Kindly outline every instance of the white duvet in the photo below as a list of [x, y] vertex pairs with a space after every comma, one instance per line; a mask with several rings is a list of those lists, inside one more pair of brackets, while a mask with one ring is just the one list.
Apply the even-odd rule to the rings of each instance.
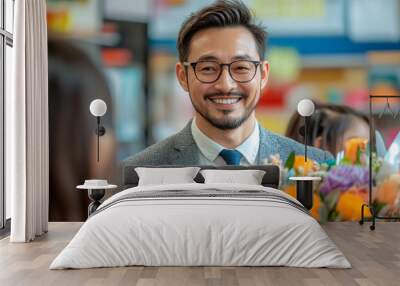
[[[299, 204], [296, 200], [276, 189], [251, 185], [225, 184], [192, 184], [136, 187], [128, 189], [113, 196], [103, 203], [96, 214], [87, 220], [72, 240], [50, 265], [50, 269], [103, 267], [136, 265], [155, 266], [275, 266], [313, 267], [350, 268], [350, 263], [322, 229], [317, 221], [299, 208], [283, 202], [288, 201]], [[262, 191], [273, 197], [266, 199], [259, 197], [208, 197], [182, 196], [154, 198], [124, 199], [139, 192], [164, 192], [170, 190], [175, 190], [205, 193], [209, 191], [245, 191]], [[281, 196], [282, 200], [273, 199]]]

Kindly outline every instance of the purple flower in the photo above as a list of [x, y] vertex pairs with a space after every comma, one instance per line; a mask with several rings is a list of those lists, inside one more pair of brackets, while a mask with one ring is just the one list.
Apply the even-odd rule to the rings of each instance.
[[328, 194], [332, 191], [339, 188], [342, 192], [346, 190], [353, 186], [364, 186], [368, 185], [369, 179], [369, 173], [368, 169], [358, 166], [351, 166], [344, 165], [335, 167], [329, 171], [324, 180], [320, 188], [320, 192], [324, 195]]

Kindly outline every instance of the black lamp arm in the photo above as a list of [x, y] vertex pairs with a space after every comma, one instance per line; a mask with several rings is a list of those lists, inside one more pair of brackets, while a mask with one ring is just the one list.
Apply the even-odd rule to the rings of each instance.
[[97, 127], [95, 131], [96, 135], [101, 136], [103, 136], [106, 132], [106, 131], [105, 127], [100, 125], [100, 118], [98, 115], [97, 120]]
[[304, 132], [305, 144], [305, 162], [307, 162], [307, 153], [308, 139], [309, 135], [308, 137], [308, 127], [310, 119], [310, 116], [305, 116], [305, 128]]
[[95, 131], [95, 132], [97, 136], [97, 161], [99, 161], [99, 150], [100, 146], [99, 141], [99, 137], [104, 135], [106, 131], [104, 126], [101, 126], [100, 123], [100, 116], [97, 116], [97, 127]]

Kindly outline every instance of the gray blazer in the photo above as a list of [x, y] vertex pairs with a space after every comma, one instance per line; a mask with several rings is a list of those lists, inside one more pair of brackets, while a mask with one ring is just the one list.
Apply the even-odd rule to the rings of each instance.
[[[200, 151], [193, 138], [191, 131], [191, 120], [181, 131], [174, 135], [149, 147], [137, 154], [128, 158], [124, 161], [124, 165], [189, 165], [187, 166], [199, 165], [199, 157]], [[255, 165], [263, 165], [265, 159], [270, 158], [270, 155], [280, 154], [280, 158], [285, 162], [292, 151], [296, 154], [304, 154], [305, 149], [303, 144], [289, 138], [278, 135], [265, 129], [260, 126], [260, 145]], [[308, 147], [308, 157], [319, 162], [335, 158], [330, 153], [313, 147]]]

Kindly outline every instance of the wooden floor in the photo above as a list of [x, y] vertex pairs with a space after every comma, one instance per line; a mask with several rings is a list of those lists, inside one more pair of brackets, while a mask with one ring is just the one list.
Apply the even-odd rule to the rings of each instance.
[[312, 269], [281, 267], [131, 267], [76, 270], [48, 270], [49, 264], [79, 229], [82, 223], [50, 223], [49, 233], [31, 243], [24, 244], [10, 243], [8, 238], [2, 239], [0, 243], [0, 286], [35, 285], [71, 286], [80, 285], [134, 285], [141, 286], [164, 285], [168, 286], [191, 285], [225, 285], [229, 286], [240, 285], [252, 286], [271, 285], [378, 285], [386, 286], [400, 285], [400, 223], [383, 223], [378, 223], [375, 231], [370, 231], [367, 225], [361, 226], [356, 223], [329, 223], [323, 227], [349, 260], [354, 268], [348, 270], [328, 269]]

